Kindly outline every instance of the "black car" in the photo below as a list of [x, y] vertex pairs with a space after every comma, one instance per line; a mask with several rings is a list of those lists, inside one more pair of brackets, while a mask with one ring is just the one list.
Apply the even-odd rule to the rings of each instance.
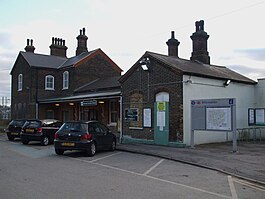
[[14, 119], [16, 120], [12, 120], [9, 124], [5, 131], [9, 140], [12, 141], [16, 138], [20, 138], [20, 135], [21, 129], [24, 124], [26, 120]]
[[55, 136], [54, 145], [56, 154], [63, 155], [64, 151], [69, 150], [80, 150], [85, 152], [89, 156], [94, 156], [97, 150], [116, 150], [116, 136], [112, 133], [111, 133], [107, 127], [99, 122], [95, 121], [88, 121], [84, 122], [80, 121], [74, 121], [72, 122], [68, 122], [64, 123], [60, 129], [56, 132]]
[[20, 134], [21, 140], [23, 144], [27, 144], [31, 141], [40, 141], [42, 146], [43, 145], [45, 146], [54, 142], [54, 135], [62, 125], [62, 122], [58, 120], [52, 119], [39, 120], [33, 119], [35, 120], [27, 120], [23, 126]]

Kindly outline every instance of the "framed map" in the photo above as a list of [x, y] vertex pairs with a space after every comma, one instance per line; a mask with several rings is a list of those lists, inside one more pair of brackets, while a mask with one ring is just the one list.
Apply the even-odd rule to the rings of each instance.
[[206, 107], [206, 129], [209, 130], [224, 130], [231, 131], [232, 129], [232, 116], [231, 107], [212, 107], [210, 108]]

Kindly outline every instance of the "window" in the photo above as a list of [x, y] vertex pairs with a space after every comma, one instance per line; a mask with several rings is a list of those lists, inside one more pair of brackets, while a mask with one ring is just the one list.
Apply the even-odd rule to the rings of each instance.
[[169, 102], [169, 93], [165, 92], [159, 92], [161, 93], [157, 93], [156, 96], [156, 102]]
[[22, 91], [22, 87], [23, 83], [22, 85], [23, 81], [23, 76], [24, 75], [20, 74], [18, 76], [18, 91]]
[[63, 118], [63, 122], [69, 121], [70, 117], [69, 111], [62, 111]]
[[116, 101], [110, 101], [110, 123], [117, 123], [118, 119], [118, 102]]
[[47, 75], [45, 78], [45, 90], [54, 90], [54, 77], [50, 75]]
[[49, 119], [54, 119], [54, 111], [52, 110], [47, 110], [46, 113], [46, 118]]
[[69, 72], [67, 71], [66, 70], [63, 74], [63, 89], [68, 89], [69, 85]]

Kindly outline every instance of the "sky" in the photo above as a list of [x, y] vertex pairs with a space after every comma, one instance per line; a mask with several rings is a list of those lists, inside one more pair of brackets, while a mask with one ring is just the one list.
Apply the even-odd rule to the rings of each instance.
[[224, 0], [220, 1], [206, 0], [165, 0], [161, 1], [147, 0], [47, 0], [0, 0], [0, 97], [6, 97], [10, 100], [11, 90], [11, 79], [10, 72], [20, 51], [24, 51], [27, 39], [33, 39], [36, 53], [49, 55], [52, 37], [58, 37], [66, 40], [67, 52], [67, 58], [75, 55], [77, 44], [76, 38], [79, 34], [80, 29], [85, 28], [88, 39], [88, 51], [100, 48], [125, 72], [147, 51], [163, 54], [167, 54], [167, 48], [166, 41], [171, 37], [171, 31], [175, 31], [175, 37], [180, 41], [179, 50], [179, 58], [190, 59], [192, 48], [192, 42], [190, 37], [195, 30], [195, 21], [204, 20], [204, 29], [210, 36], [208, 40], [208, 50], [211, 60], [211, 64], [225, 66], [254, 80], [265, 78], [265, 29], [264, 25], [265, 13], [265, 0]]

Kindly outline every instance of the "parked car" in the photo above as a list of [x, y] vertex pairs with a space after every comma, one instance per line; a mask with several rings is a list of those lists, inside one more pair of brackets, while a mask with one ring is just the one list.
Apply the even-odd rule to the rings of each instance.
[[95, 121], [88, 121], [84, 122], [80, 121], [73, 121], [64, 123], [60, 129], [56, 132], [55, 136], [54, 145], [56, 154], [61, 155], [67, 150], [80, 150], [85, 152], [89, 156], [94, 156], [97, 150], [116, 150], [116, 136], [112, 133], [110, 131], [106, 126], [99, 122]]
[[20, 138], [20, 135], [21, 129], [24, 124], [26, 120], [15, 119], [11, 121], [5, 130], [6, 133], [9, 140], [12, 141], [16, 138]]
[[39, 120], [33, 119], [35, 120], [27, 120], [23, 126], [20, 134], [21, 140], [23, 144], [27, 144], [31, 141], [40, 141], [42, 146], [43, 145], [45, 146], [54, 142], [54, 135], [62, 125], [62, 122], [58, 120], [52, 119]]

